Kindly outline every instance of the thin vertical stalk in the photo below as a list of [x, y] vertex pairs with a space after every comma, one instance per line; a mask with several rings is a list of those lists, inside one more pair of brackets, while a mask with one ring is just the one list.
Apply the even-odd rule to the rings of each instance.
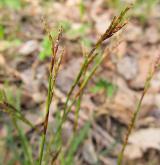
[[83, 94], [83, 90], [87, 84], [89, 80], [93, 75], [103, 60], [105, 56], [102, 56], [98, 62], [95, 65], [91, 71], [91, 73], [83, 80], [79, 90], [75, 96], [74, 95], [70, 105], [68, 105], [68, 103], [70, 100], [74, 90], [75, 90], [75, 88], [79, 83], [81, 79], [82, 76], [85, 75], [90, 63], [94, 60], [97, 55], [94, 54], [95, 51], [101, 46], [103, 42], [111, 37], [117, 32], [123, 28], [126, 24], [126, 22], [123, 22], [123, 19], [125, 15], [130, 8], [131, 7], [126, 7], [125, 10], [122, 11], [118, 17], [114, 17], [114, 18], [109, 27], [99, 39], [88, 54], [87, 54], [85, 59], [84, 60], [79, 72], [68, 93], [66, 99], [63, 112], [62, 117], [55, 134], [55, 138], [52, 138], [48, 145], [47, 152], [47, 154], [50, 150], [51, 145], [54, 144], [56, 137], [61, 137], [62, 131], [62, 127], [64, 123], [67, 118], [68, 114], [71, 110], [72, 107], [82, 92]]
[[[46, 111], [44, 123], [43, 128], [42, 138], [40, 146], [40, 150], [39, 157], [38, 165], [41, 165], [42, 163], [43, 156], [45, 143], [46, 141], [46, 135], [48, 126], [49, 114], [50, 106], [52, 101], [54, 90], [55, 83], [56, 79], [59, 69], [62, 59], [63, 53], [64, 55], [64, 49], [62, 52], [60, 55], [60, 56], [56, 62], [56, 57], [59, 46], [59, 41], [61, 38], [62, 33], [62, 29], [63, 28], [59, 29], [59, 34], [58, 34], [56, 42], [54, 42], [52, 37], [49, 31], [48, 34], [49, 38], [52, 43], [52, 56], [50, 65], [49, 78], [49, 82], [47, 98], [46, 105]], [[47, 27], [46, 29], [48, 30]]]
[[[93, 75], [98, 67], [100, 65], [104, 58], [104, 56], [102, 56], [96, 63], [89, 75], [88, 74], [84, 80], [83, 80], [81, 84], [80, 89], [77, 93], [73, 98], [72, 102], [71, 103], [68, 107], [65, 108], [67, 108], [65, 112], [66, 113], [63, 113], [62, 119], [59, 126], [58, 126], [55, 136], [55, 138], [58, 137], [60, 137], [62, 132], [62, 127], [67, 118], [68, 114], [71, 110], [72, 107], [75, 103], [77, 99], [80, 95], [81, 94], [83, 93], [83, 90], [87, 84], [89, 80]], [[50, 142], [48, 146], [47, 152], [49, 153], [51, 145], [53, 144], [55, 140], [54, 137]]]
[[139, 101], [138, 102], [137, 107], [134, 113], [133, 114], [131, 121], [128, 127], [128, 130], [126, 135], [125, 140], [122, 147], [121, 151], [118, 157], [117, 165], [121, 165], [122, 163], [124, 153], [126, 146], [127, 146], [129, 137], [132, 131], [136, 121], [138, 115], [141, 109], [142, 104], [144, 97], [148, 90], [150, 85], [150, 83], [154, 75], [155, 71], [152, 72], [150, 71], [146, 80], [144, 89], [141, 96]]
[[76, 101], [78, 97], [82, 94], [84, 89], [88, 83], [88, 82], [94, 74], [97, 69], [102, 62], [105, 56], [102, 56], [96, 63], [93, 67], [89, 74], [87, 75], [86, 76], [86, 77], [83, 81], [78, 91], [75, 95], [70, 105], [67, 109], [66, 113], [62, 121], [61, 125], [63, 125], [63, 124], [65, 121], [69, 112], [70, 112], [72, 107]]
[[78, 125], [79, 113], [81, 105], [82, 97], [84, 95], [81, 94], [78, 99], [77, 102], [75, 113], [75, 117], [74, 126], [74, 132], [76, 132]]
[[68, 103], [70, 99], [72, 93], [79, 81], [82, 75], [84, 70], [86, 67], [88, 60], [86, 57], [85, 59], [78, 74], [70, 89], [67, 95], [67, 96], [64, 108], [64, 114], [65, 114]]
[[44, 146], [46, 139], [46, 134], [48, 122], [49, 110], [51, 102], [51, 93], [52, 87], [51, 89], [52, 84], [51, 86], [52, 80], [52, 75], [50, 74], [49, 78], [49, 82], [48, 93], [46, 105], [46, 115], [44, 125], [44, 130], [42, 135], [42, 139], [40, 149], [39, 165], [41, 165], [43, 157]]
[[29, 165], [33, 165], [33, 161], [32, 152], [30, 148], [29, 149], [29, 144], [23, 132], [19, 127], [15, 118], [13, 116], [12, 119], [14, 125], [18, 132], [21, 139], [22, 145], [24, 149], [25, 154], [24, 152], [24, 154], [26, 158], [27, 164], [29, 163]]
[[[79, 81], [84, 72], [87, 70], [90, 63], [91, 62], [87, 62], [88, 60], [88, 58], [92, 58], [93, 55], [94, 57], [94, 53], [100, 46], [101, 44], [102, 46], [103, 41], [107, 40], [108, 39], [113, 36], [113, 35], [124, 27], [127, 23], [128, 22], [124, 22], [123, 24], [123, 19], [125, 15], [131, 7], [131, 5], [127, 7], [120, 13], [121, 14], [117, 17], [114, 17], [109, 27], [104, 33], [98, 40], [96, 43], [87, 55], [85, 59], [77, 76], [69, 92], [68, 93], [66, 100], [64, 109], [64, 113], [63, 115], [64, 117], [65, 113], [68, 103], [70, 99], [71, 95]], [[94, 59], [93, 57], [92, 61]]]

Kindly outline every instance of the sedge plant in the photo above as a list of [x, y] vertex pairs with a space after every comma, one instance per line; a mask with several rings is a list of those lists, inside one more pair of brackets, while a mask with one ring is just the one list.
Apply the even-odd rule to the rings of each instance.
[[[52, 54], [51, 59], [49, 72], [48, 87], [48, 92], [46, 100], [46, 108], [44, 120], [42, 123], [43, 130], [41, 134], [41, 141], [39, 149], [39, 155], [37, 165], [41, 165], [44, 163], [49, 165], [48, 161], [49, 160], [45, 161], [47, 156], [51, 156], [50, 164], [55, 164], [56, 159], [57, 160], [62, 148], [61, 140], [62, 134], [62, 129], [64, 124], [67, 119], [68, 115], [71, 111], [73, 106], [77, 104], [76, 108], [74, 129], [77, 130], [79, 112], [82, 98], [83, 96], [84, 90], [87, 85], [89, 81], [95, 73], [97, 69], [101, 64], [106, 57], [112, 52], [117, 45], [107, 49], [107, 51], [102, 55], [95, 52], [101, 46], [104, 41], [109, 39], [116, 33], [122, 29], [127, 23], [124, 19], [126, 14], [131, 7], [132, 6], [128, 6], [122, 11], [118, 17], [114, 17], [110, 25], [101, 37], [97, 41], [94, 45], [92, 49], [85, 55], [84, 60], [78, 73], [69, 91], [68, 92], [63, 110], [62, 116], [60, 116], [60, 121], [55, 133], [51, 136], [49, 142], [46, 141], [49, 118], [50, 112], [50, 108], [54, 93], [55, 84], [58, 73], [64, 52], [64, 50], [58, 55], [59, 44], [62, 37], [62, 28], [60, 28], [57, 38], [54, 40], [46, 23], [45, 28], [48, 34], [51, 45], [51, 50]], [[20, 120], [28, 124], [32, 128], [38, 131], [38, 128], [32, 123], [26, 119], [24, 115], [23, 115], [13, 107], [8, 104], [9, 103], [2, 101], [4, 102], [0, 102], [0, 108], [7, 110], [10, 109], [12, 113], [9, 113], [12, 117], [13, 115], [15, 120], [13, 120], [18, 131], [19, 128], [15, 122], [18, 118]], [[29, 164], [34, 164], [32, 156], [28, 151], [28, 156]], [[54, 155], [51, 148], [51, 147], [55, 145], [58, 141], [59, 145], [55, 150]], [[22, 140], [26, 136], [21, 136]], [[89, 65], [92, 65], [91, 69], [90, 69]], [[22, 135], [20, 131], [19, 134]], [[24, 144], [26, 148], [26, 146], [28, 145]], [[78, 86], [78, 91], [77, 89]], [[45, 156], [44, 154], [45, 151]]]
[[[89, 80], [91, 79], [95, 72], [102, 62], [110, 52], [110, 51], [108, 48], [109, 51], [103, 55], [97, 56], [99, 55], [98, 54], [94, 52], [101, 46], [103, 42], [111, 37], [117, 32], [123, 28], [127, 23], [127, 22], [123, 20], [130, 7], [128, 7], [123, 10], [118, 17], [114, 17], [110, 25], [103, 35], [102, 35], [90, 51], [85, 57], [80, 69], [80, 70], [68, 93], [67, 96], [64, 107], [62, 116], [61, 121], [59, 125], [55, 134], [54, 138], [51, 139], [47, 148], [47, 152], [48, 154], [51, 153], [51, 146], [56, 143], [57, 143], [56, 139], [59, 138], [57, 139], [61, 138], [62, 129], [63, 125], [67, 118], [69, 113], [72, 109], [73, 105], [77, 102], [76, 119], [77, 120], [78, 112], [79, 112], [81, 99], [84, 91], [84, 89], [87, 85]], [[96, 61], [91, 70], [92, 71], [87, 72], [90, 64], [95, 60], [96, 58]], [[78, 85], [79, 84], [80, 84], [79, 89], [77, 92], [75, 90]], [[76, 122], [75, 125], [75, 129], [77, 124], [76, 125], [77, 121]], [[74, 91], [76, 93], [73, 95]], [[60, 148], [57, 149], [60, 150]]]
[[[29, 165], [33, 165], [33, 160], [31, 147], [27, 138], [23, 130], [19, 125], [19, 121], [23, 122], [29, 126], [29, 127], [34, 128], [33, 122], [32, 124], [20, 111], [20, 96], [17, 94], [15, 98], [16, 99], [12, 99], [15, 97], [10, 92], [9, 90], [3, 91], [5, 90], [0, 89], [0, 109], [4, 110], [3, 111], [3, 112], [8, 114], [12, 122], [14, 127], [18, 134], [18, 136], [22, 145], [22, 148], [24, 156], [24, 165], [31, 164]], [[18, 157], [18, 160], [20, 160], [20, 157]], [[14, 106], [13, 104], [14, 102]]]
[[152, 68], [149, 70], [148, 75], [146, 79], [143, 91], [139, 100], [135, 111], [132, 116], [130, 123], [128, 126], [128, 128], [124, 142], [122, 146], [121, 152], [120, 153], [118, 157], [117, 165], [121, 165], [123, 160], [124, 153], [126, 146], [127, 146], [129, 137], [133, 129], [136, 122], [136, 120], [140, 111], [141, 111], [141, 108], [143, 100], [148, 90], [149, 90], [151, 81], [156, 72], [160, 69], [160, 57], [158, 57]]
[[[39, 162], [38, 164], [41, 165], [42, 163], [44, 148], [46, 140], [46, 136], [48, 124], [49, 115], [49, 111], [53, 96], [54, 92], [55, 83], [59, 68], [61, 63], [62, 57], [64, 53], [64, 51], [63, 50], [58, 59], [58, 60], [56, 59], [57, 53], [59, 46], [59, 42], [61, 38], [62, 34], [62, 27], [59, 31], [58, 37], [57, 37], [56, 41], [53, 40], [52, 35], [48, 31], [49, 38], [52, 44], [52, 56], [50, 66], [49, 75], [48, 94], [46, 104], [46, 111], [44, 123], [43, 127], [42, 139], [40, 147]], [[46, 29], [47, 31], [47, 28]]]

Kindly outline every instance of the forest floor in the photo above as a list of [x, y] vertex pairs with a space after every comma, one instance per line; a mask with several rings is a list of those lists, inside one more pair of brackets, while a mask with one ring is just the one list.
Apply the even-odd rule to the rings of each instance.
[[[49, 25], [52, 29], [55, 35], [59, 26], [63, 25], [63, 37], [61, 45], [65, 48], [65, 52], [57, 79], [56, 84], [55, 95], [50, 109], [51, 113], [49, 120], [49, 129], [53, 129], [54, 115], [57, 109], [62, 109], [66, 98], [66, 94], [73, 82], [82, 62], [84, 52], [89, 51], [96, 41], [104, 32], [114, 16], [118, 14], [123, 8], [127, 4], [127, 0], [122, 2], [118, 1], [96, 0], [89, 0], [83, 1], [73, 0], [57, 1], [29, 0], [17, 1], [7, 0], [5, 5], [0, 3], [0, 88], [5, 90], [7, 96], [14, 105], [19, 106], [23, 114], [31, 121], [38, 125], [43, 119], [45, 112], [45, 106], [48, 84], [48, 69], [50, 61], [50, 43], [45, 32], [42, 17], [44, 16]], [[88, 122], [90, 125], [85, 136], [77, 147], [74, 153], [74, 165], [115, 165], [119, 153], [132, 115], [136, 108], [139, 99], [144, 88], [145, 81], [149, 70], [153, 62], [160, 54], [160, 4], [150, 0], [137, 3], [135, 7], [130, 11], [128, 23], [123, 30], [112, 39], [103, 43], [102, 47], [98, 50], [101, 54], [109, 44], [114, 40], [120, 40], [122, 41], [115, 51], [106, 58], [89, 83], [85, 91], [82, 101], [78, 122], [78, 129], [79, 135]], [[157, 72], [151, 83], [150, 88], [143, 101], [142, 107], [134, 129], [129, 139], [129, 143], [125, 152], [125, 160], [124, 165], [159, 165], [160, 159], [160, 72]], [[0, 111], [0, 163], [18, 165], [22, 163], [15, 159], [13, 154], [14, 148], [11, 139], [11, 134], [17, 134], [13, 129], [11, 132], [12, 125], [8, 116]], [[71, 137], [74, 125], [74, 107], [73, 110], [69, 115], [63, 129], [64, 149], [69, 150], [67, 143]], [[33, 145], [36, 141], [38, 135], [23, 124], [21, 125], [29, 138]], [[36, 155], [36, 146], [35, 148], [35, 157]]]

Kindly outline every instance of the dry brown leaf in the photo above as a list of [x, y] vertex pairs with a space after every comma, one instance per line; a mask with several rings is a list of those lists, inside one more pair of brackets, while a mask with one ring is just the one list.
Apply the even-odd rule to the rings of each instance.
[[151, 44], [153, 44], [157, 43], [160, 39], [159, 34], [157, 28], [153, 26], [154, 27], [151, 27], [147, 28], [145, 34], [145, 39], [146, 37], [145, 41]]
[[119, 74], [123, 76], [126, 80], [130, 80], [134, 79], [137, 75], [139, 67], [138, 69], [138, 63], [137, 59], [131, 56], [126, 56], [124, 57], [118, 61], [117, 66], [117, 70]]
[[91, 140], [87, 140], [84, 142], [83, 149], [82, 153], [84, 158], [86, 162], [92, 165], [92, 164], [96, 164], [98, 160], [95, 150], [94, 146]]
[[35, 40], [31, 40], [26, 42], [22, 45], [21, 46], [18, 51], [20, 54], [24, 55], [28, 55], [32, 53], [37, 50], [38, 50], [39, 46], [38, 47], [38, 42]]
[[125, 156], [130, 159], [135, 159], [140, 158], [142, 157], [144, 152], [145, 152], [149, 149], [153, 149], [160, 150], [160, 129], [158, 128], [150, 128], [148, 129], [143, 129], [139, 130], [131, 135], [129, 138], [129, 143], [130, 143], [126, 148], [125, 152]]
[[1, 53], [0, 56], [0, 65], [2, 66], [6, 63], [5, 60], [5, 59]]

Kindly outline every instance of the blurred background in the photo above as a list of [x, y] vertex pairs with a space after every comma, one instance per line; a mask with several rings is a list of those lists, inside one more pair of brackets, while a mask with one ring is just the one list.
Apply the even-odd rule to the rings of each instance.
[[[63, 163], [70, 165], [116, 165], [117, 156], [120, 151], [131, 117], [143, 90], [148, 71], [154, 61], [160, 54], [160, 0], [58, 0], [0, 0], [0, 88], [5, 90], [6, 96], [10, 103], [19, 109], [31, 121], [36, 125], [42, 122], [45, 111], [45, 102], [47, 93], [48, 81], [48, 69], [50, 61], [51, 50], [50, 42], [44, 29], [44, 25], [42, 17], [49, 25], [54, 36], [56, 35], [59, 27], [63, 26], [63, 38], [60, 46], [65, 47], [65, 52], [56, 85], [55, 94], [51, 107], [51, 114], [49, 120], [49, 129], [54, 129], [54, 124], [56, 121], [54, 115], [57, 109], [62, 109], [65, 101], [67, 92], [80, 68], [84, 53], [89, 51], [97, 40], [105, 31], [114, 16], [119, 14], [129, 3], [133, 3], [134, 7], [130, 11], [128, 17], [128, 23], [120, 33], [116, 34], [113, 39], [105, 41], [98, 52], [103, 53], [106, 47], [114, 40], [121, 40], [121, 43], [114, 52], [110, 54], [109, 58], [105, 59], [88, 85], [82, 100], [78, 123], [78, 132], [76, 140], [73, 141], [71, 147], [67, 148], [67, 142], [71, 137], [73, 131], [74, 121], [74, 110], [69, 114], [68, 119], [64, 126], [63, 130], [64, 148], [69, 153], [65, 155], [69, 163]], [[126, 149], [124, 165], [160, 165], [160, 72], [157, 72], [153, 79], [149, 90], [144, 99], [141, 111], [133, 131], [129, 139], [129, 143]], [[0, 111], [0, 164], [5, 165], [19, 165], [24, 164], [21, 143], [16, 137], [16, 133], [11, 120], [8, 115]], [[37, 146], [39, 135], [21, 122], [20, 125], [28, 138], [33, 147], [32, 155], [37, 156]]]

